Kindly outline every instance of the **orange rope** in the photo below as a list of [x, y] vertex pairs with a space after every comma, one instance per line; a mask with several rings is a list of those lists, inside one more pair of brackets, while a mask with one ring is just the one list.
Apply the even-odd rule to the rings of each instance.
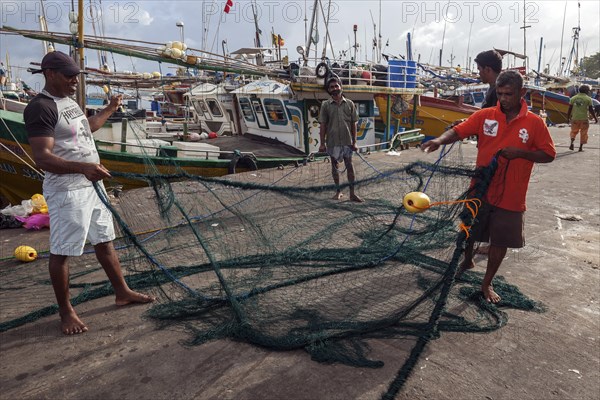
[[435, 202], [430, 204], [426, 207], [419, 207], [413, 204], [411, 206], [420, 210], [425, 210], [437, 205], [450, 204], [454, 204], [465, 203], [465, 205], [471, 212], [474, 218], [476, 216], [481, 205], [481, 200], [476, 198], [471, 199], [457, 200], [453, 201], [449, 201]]
[[[474, 198], [470, 199], [458, 200], [453, 201], [449, 201], [435, 202], [430, 204], [426, 207], [419, 207], [413, 204], [412, 207], [422, 210], [425, 210], [437, 205], [450, 204], [457, 204], [464, 203], [466, 207], [471, 213], [474, 219], [477, 215], [482, 203], [480, 199]], [[463, 223], [460, 223], [459, 228], [463, 230], [466, 235], [466, 239], [468, 239], [470, 235], [469, 230], [472, 226], [468, 226]]]

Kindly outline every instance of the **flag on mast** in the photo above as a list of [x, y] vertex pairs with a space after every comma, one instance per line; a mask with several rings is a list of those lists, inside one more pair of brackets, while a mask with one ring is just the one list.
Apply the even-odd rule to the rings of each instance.
[[231, 7], [233, 7], [233, 0], [227, 0], [226, 4], [224, 8], [224, 13], [228, 14], [230, 11]]

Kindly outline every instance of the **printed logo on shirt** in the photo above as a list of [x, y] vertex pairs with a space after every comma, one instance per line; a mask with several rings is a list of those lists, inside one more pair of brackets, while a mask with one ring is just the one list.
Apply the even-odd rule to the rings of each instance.
[[498, 132], [498, 122], [499, 121], [486, 119], [484, 122], [483, 129], [483, 133], [488, 136], [491, 136], [496, 137]]
[[77, 104], [73, 104], [68, 106], [63, 109], [61, 113], [61, 117], [64, 117], [66, 122], [69, 123], [74, 120], [83, 116], [84, 116], [83, 112]]
[[523, 143], [527, 143], [529, 137], [527, 129], [523, 128], [519, 130], [519, 139], [520, 137]]

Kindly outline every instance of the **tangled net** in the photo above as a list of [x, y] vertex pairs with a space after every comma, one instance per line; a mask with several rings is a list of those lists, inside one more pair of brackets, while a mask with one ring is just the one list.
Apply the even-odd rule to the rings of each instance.
[[[146, 313], [162, 327], [182, 326], [190, 333], [187, 345], [198, 345], [214, 339], [231, 338], [278, 350], [304, 348], [314, 360], [377, 368], [384, 363], [369, 358], [368, 338], [414, 337], [414, 345], [383, 398], [394, 398], [408, 377], [428, 341], [438, 337], [441, 331], [483, 332], [498, 329], [506, 323], [506, 314], [480, 296], [481, 274], [469, 272], [455, 278], [468, 231], [460, 228], [472, 225], [475, 213], [460, 200], [482, 198], [497, 164], [477, 170], [463, 162], [459, 151], [446, 151], [434, 164], [418, 162], [400, 166], [392, 156], [370, 161], [362, 157], [355, 158], [356, 188], [364, 203], [332, 200], [336, 187], [332, 184], [330, 163], [318, 161], [294, 168], [260, 171], [221, 178], [205, 178], [187, 175], [174, 166], [173, 174], [120, 174], [127, 178], [147, 181], [149, 188], [124, 192], [112, 202], [101, 196], [113, 212], [122, 237], [116, 242], [130, 287], [155, 292], [160, 301]], [[72, 303], [76, 304], [113, 293], [99, 268], [72, 271], [72, 290], [78, 291]], [[494, 289], [502, 294], [500, 306], [539, 311], [543, 308], [498, 277]], [[16, 310], [3, 315], [0, 332], [58, 310], [46, 296], [47, 305], [19, 317]], [[424, 192], [440, 204], [421, 213], [411, 214], [401, 205], [404, 194], [415, 191]], [[48, 279], [40, 279], [25, 289], [34, 292]], [[456, 304], [465, 304], [459, 313], [452, 312]], [[1, 299], [10, 285], [3, 285]]]

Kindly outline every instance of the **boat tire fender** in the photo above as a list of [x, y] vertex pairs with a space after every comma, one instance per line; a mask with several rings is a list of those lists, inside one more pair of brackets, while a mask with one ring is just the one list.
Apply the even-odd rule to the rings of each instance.
[[323, 62], [321, 62], [316, 66], [316, 70], [315, 68], [317, 78], [325, 78], [329, 73], [329, 67], [327, 63]]
[[235, 154], [230, 163], [228, 169], [228, 174], [232, 174], [236, 173], [236, 168], [240, 167], [241, 168], [245, 168], [252, 171], [258, 170], [256, 160], [252, 155], [247, 155]]

